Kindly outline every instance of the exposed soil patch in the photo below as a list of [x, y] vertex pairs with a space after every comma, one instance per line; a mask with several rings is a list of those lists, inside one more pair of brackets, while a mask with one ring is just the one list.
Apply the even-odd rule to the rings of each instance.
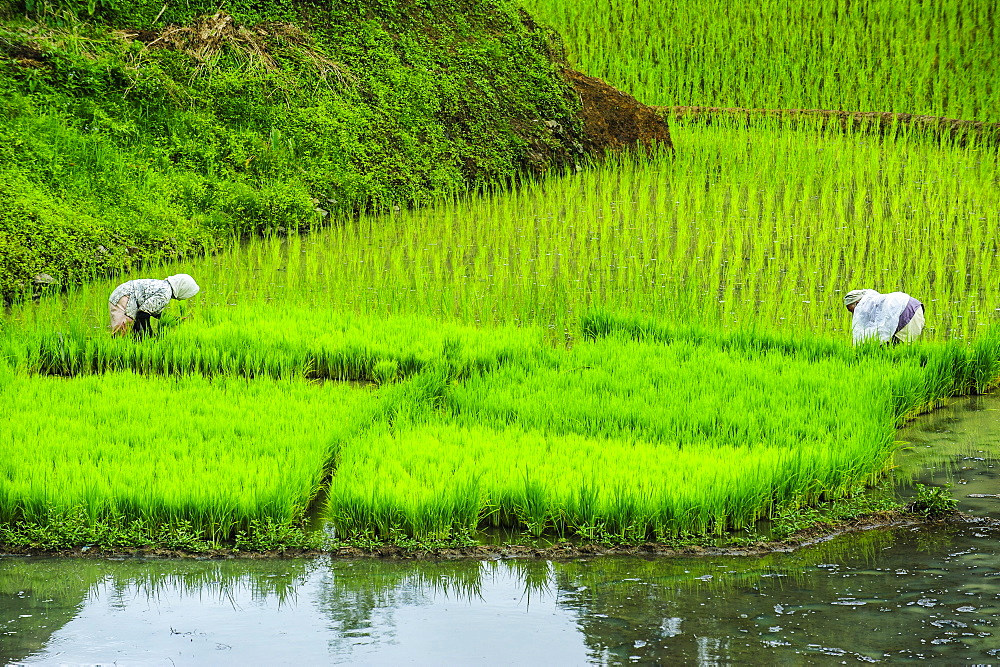
[[5, 55], [13, 60], [22, 67], [38, 67], [48, 60], [48, 56], [43, 52], [30, 44], [13, 42], [0, 37], [0, 54]]
[[583, 122], [584, 148], [590, 155], [601, 155], [609, 151], [637, 148], [650, 150], [656, 147], [673, 148], [667, 123], [656, 108], [638, 102], [634, 97], [616, 89], [597, 78], [566, 68], [561, 72], [583, 101], [580, 116]]

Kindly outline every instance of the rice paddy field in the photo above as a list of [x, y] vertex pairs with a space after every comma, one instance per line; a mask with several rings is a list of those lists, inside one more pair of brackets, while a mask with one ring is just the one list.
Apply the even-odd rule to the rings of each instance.
[[[745, 528], [779, 510], [856, 495], [892, 468], [896, 429], [908, 417], [952, 396], [992, 390], [1000, 377], [998, 250], [1000, 179], [996, 145], [973, 141], [958, 145], [909, 130], [888, 136], [761, 121], [671, 128], [676, 151], [615, 158], [577, 173], [552, 175], [512, 190], [479, 193], [421, 208], [346, 218], [305, 235], [253, 239], [219, 255], [146, 270], [143, 277], [190, 272], [203, 288], [190, 302], [172, 302], [155, 338], [139, 342], [106, 334], [107, 296], [116, 283], [100, 280], [8, 309], [0, 323], [0, 393], [13, 418], [0, 422], [0, 526], [7, 542], [82, 515], [84, 540], [109, 521], [182, 526], [221, 544], [265, 526], [300, 526], [320, 515], [345, 539], [466, 539], [485, 527], [623, 541], [718, 533]], [[900, 111], [999, 122], [995, 6], [987, 3], [843, 3], [712, 7], [685, 1], [638, 11], [633, 4], [536, 0], [528, 7], [563, 33], [571, 63], [655, 104]], [[861, 287], [908, 292], [926, 304], [927, 328], [918, 343], [890, 348], [852, 347], [843, 294]]]

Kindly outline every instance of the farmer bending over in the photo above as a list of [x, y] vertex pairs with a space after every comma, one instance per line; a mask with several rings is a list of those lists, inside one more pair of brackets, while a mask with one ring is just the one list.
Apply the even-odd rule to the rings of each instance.
[[910, 342], [918, 337], [923, 329], [925, 321], [923, 303], [903, 292], [897, 292], [882, 294], [872, 289], [851, 290], [844, 298], [845, 307], [853, 314], [852, 326], [854, 344], [875, 338], [886, 344], [895, 344], [901, 342]]
[[159, 318], [163, 310], [172, 298], [187, 299], [197, 294], [200, 288], [192, 277], [186, 274], [176, 274], [163, 280], [153, 279], [136, 279], [121, 284], [112, 292], [109, 298], [110, 321], [112, 336], [126, 333], [131, 326], [133, 334], [138, 338], [142, 338], [151, 333], [150, 317]]

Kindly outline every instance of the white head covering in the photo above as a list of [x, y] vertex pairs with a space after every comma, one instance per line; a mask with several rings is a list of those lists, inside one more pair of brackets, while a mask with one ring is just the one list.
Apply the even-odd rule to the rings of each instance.
[[170, 284], [176, 299], [187, 299], [197, 294], [200, 289], [194, 279], [189, 274], [178, 274], [167, 277], [166, 281]]
[[844, 297], [844, 305], [847, 306], [857, 303], [867, 294], [875, 291], [868, 289], [862, 289], [858, 290], [853, 290], [847, 293]]

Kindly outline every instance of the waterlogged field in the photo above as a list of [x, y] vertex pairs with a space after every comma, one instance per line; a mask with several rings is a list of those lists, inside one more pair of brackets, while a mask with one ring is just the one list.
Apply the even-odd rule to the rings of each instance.
[[[756, 128], [752, 130], [714, 127], [676, 131], [677, 153], [617, 162], [570, 176], [554, 177], [508, 192], [469, 198], [414, 211], [344, 220], [314, 235], [256, 242], [191, 268], [206, 288], [193, 306], [201, 317], [230, 320], [207, 306], [246, 307], [250, 315], [232, 314], [234, 326], [247, 332], [250, 318], [299, 306], [314, 310], [308, 317], [322, 319], [324, 312], [418, 316], [482, 325], [536, 324], [549, 330], [553, 341], [577, 337], [579, 317], [592, 308], [643, 313], [667, 321], [696, 323], [728, 329], [779, 330], [787, 333], [845, 337], [851, 320], [841, 296], [851, 289], [905, 290], [925, 303], [928, 339], [969, 338], [999, 319], [1000, 289], [996, 282], [1000, 218], [1000, 175], [995, 148], [979, 146], [954, 147], [923, 140]], [[13, 315], [17, 319], [65, 320], [88, 315], [89, 326], [103, 326], [110, 283], [101, 282], [84, 289], [69, 313], [49, 308]], [[287, 317], [287, 330], [304, 326]]]
[[[990, 390], [1000, 375], [998, 248], [1000, 181], [996, 147], [973, 141], [960, 147], [909, 132], [890, 137], [783, 127], [764, 120], [745, 126], [671, 128], [677, 151], [609, 161], [571, 175], [553, 175], [511, 191], [483, 193], [422, 208], [342, 219], [309, 235], [255, 239], [211, 258], [146, 270], [144, 277], [190, 272], [203, 288], [195, 300], [173, 303], [153, 340], [110, 339], [106, 332], [107, 280], [14, 308], [0, 322], [0, 390], [17, 418], [0, 424], [0, 514], [4, 539], [64, 546], [93, 538], [98, 525], [134, 522], [186, 526], [202, 539], [227, 541], [269, 525], [268, 544], [282, 544], [281, 529], [301, 527], [308, 513], [321, 510], [343, 538], [461, 538], [489, 526], [627, 540], [740, 529], [778, 509], [850, 496], [892, 466], [893, 430], [904, 418], [948, 396]], [[545, 19], [592, 32], [567, 31], [570, 57], [648, 102], [903, 111], [996, 121], [993, 6], [859, 3], [793, 7], [791, 18], [769, 5], [753, 16], [677, 5], [635, 16], [624, 6], [537, 1]], [[925, 303], [928, 327], [918, 344], [891, 349], [851, 348], [843, 293], [862, 287], [911, 293]], [[684, 38], [655, 26], [683, 26]]]
[[598, 77], [652, 105], [694, 105], [757, 108], [797, 108], [910, 113], [998, 123], [997, 84], [1000, 79], [1000, 10], [993, 0], [926, 2], [919, 0], [869, 0], [861, 2], [812, 0], [772, 1], [736, 4], [721, 0], [639, 4], [629, 0], [523, 0], [528, 10], [563, 36], [570, 61], [581, 70]]

